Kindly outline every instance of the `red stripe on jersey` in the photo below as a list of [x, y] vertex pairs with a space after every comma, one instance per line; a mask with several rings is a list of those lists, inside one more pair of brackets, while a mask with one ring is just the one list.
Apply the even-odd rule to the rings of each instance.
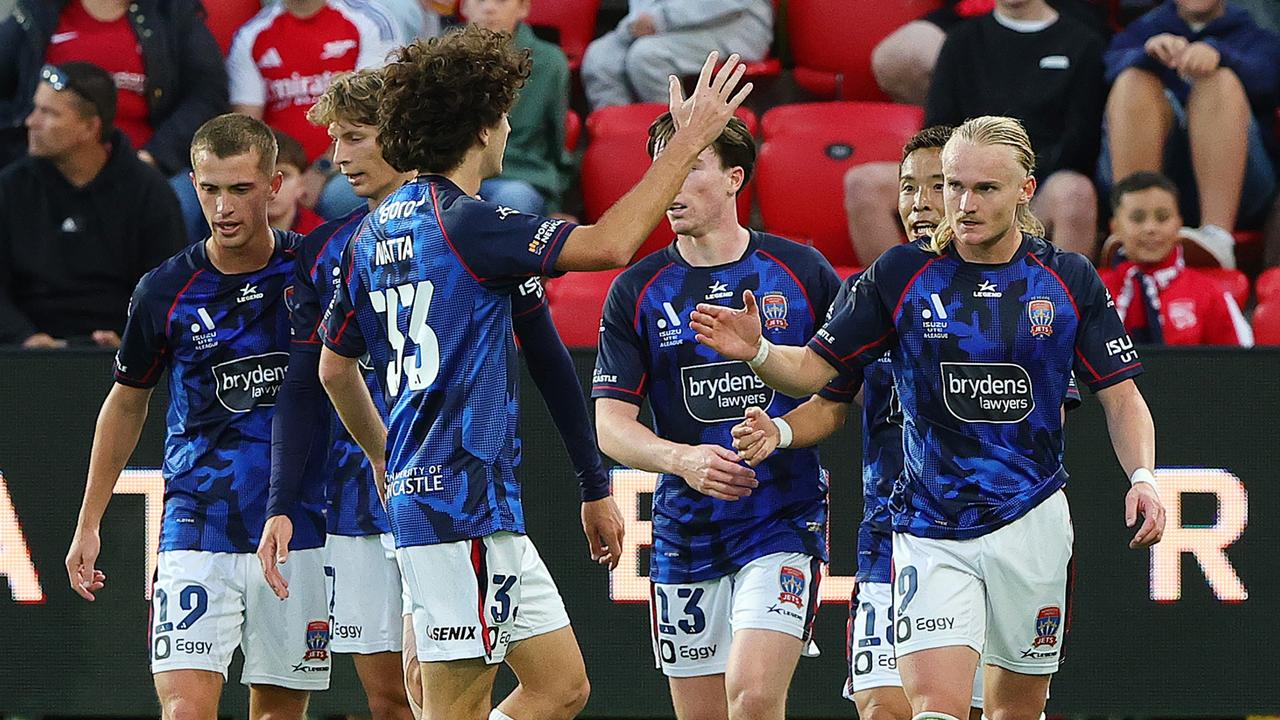
[[797, 285], [805, 299], [811, 321], [816, 323], [816, 314], [805, 285], [801, 283], [797, 275], [791, 269], [788, 265], [773, 255], [763, 250], [757, 250], [760, 254], [770, 259], [782, 267]]
[[647, 379], [647, 371], [642, 376], [637, 386], [634, 390], [625, 388], [608, 385], [593, 385], [592, 388], [593, 391], [597, 389], [621, 392], [641, 397], [645, 396], [642, 390]]
[[468, 265], [463, 257], [457, 250], [444, 227], [435, 185], [429, 182], [428, 185], [432, 200], [434, 213], [437, 220], [438, 226], [446, 243], [460, 263], [470, 276], [477, 282], [483, 282], [483, 279], [474, 273]]
[[640, 306], [647, 291], [660, 275], [675, 264], [673, 261], [658, 270], [654, 274], [642, 287], [641, 291], [638, 293], [633, 314], [633, 325], [637, 333], [640, 332], [639, 317]]
[[482, 538], [471, 539], [471, 559], [477, 583], [477, 602], [478, 616], [484, 649], [487, 657], [492, 654], [492, 646], [487, 632], [488, 628], [485, 616], [485, 603], [487, 596], [487, 584], [488, 574], [485, 556], [486, 551], [484, 547]]
[[904, 287], [900, 296], [890, 317], [891, 321], [895, 323], [902, 306], [909, 291], [912, 286], [921, 275], [935, 262], [942, 259], [944, 256], [938, 255], [925, 263], [910, 279]]
[[170, 329], [173, 313], [174, 313], [181, 298], [190, 287], [198, 276], [205, 270], [197, 269], [190, 277], [187, 282], [176, 295], [166, 315], [165, 336], [168, 337]]
[[1058, 273], [1046, 265], [1033, 253], [1029, 253], [1029, 256], [1039, 265], [1052, 275], [1061, 286], [1071, 303], [1078, 324], [1083, 324], [1083, 319], [1073, 295], [1068, 286]]

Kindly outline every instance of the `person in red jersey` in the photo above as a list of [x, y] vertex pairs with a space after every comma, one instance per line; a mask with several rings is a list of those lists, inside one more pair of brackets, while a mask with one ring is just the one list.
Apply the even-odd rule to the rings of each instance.
[[280, 130], [272, 130], [278, 145], [276, 169], [283, 177], [280, 191], [268, 202], [268, 217], [271, 227], [290, 230], [303, 234], [309, 233], [324, 223], [324, 219], [301, 203], [304, 192], [303, 175], [308, 167], [305, 151], [297, 140]]
[[1137, 172], [1121, 180], [1112, 189], [1112, 230], [1124, 253], [1125, 260], [1112, 268], [1101, 270], [1100, 274], [1128, 331], [1135, 342], [1171, 345], [1227, 345], [1250, 346], [1254, 343], [1252, 331], [1231, 294], [1217, 279], [1196, 268], [1186, 266], [1180, 244], [1181, 216], [1178, 209], [1178, 188], [1170, 179], [1156, 172]]

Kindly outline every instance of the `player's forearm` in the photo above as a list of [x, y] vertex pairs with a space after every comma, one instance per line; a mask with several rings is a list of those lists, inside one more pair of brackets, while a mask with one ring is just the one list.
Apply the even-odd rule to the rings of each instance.
[[112, 496], [116, 484], [138, 442], [146, 418], [150, 391], [115, 385], [102, 405], [97, 419], [91, 452], [85, 492], [77, 524], [78, 530], [96, 531]]
[[605, 212], [598, 222], [593, 225], [574, 228], [554, 265], [558, 271], [588, 271], [624, 267], [661, 219], [678, 192], [702, 148], [694, 148], [692, 138], [677, 133], [650, 166], [639, 183]]
[[836, 376], [836, 370], [826, 363], [814, 352], [803, 346], [772, 345], [764, 362], [755, 368], [755, 372], [766, 384], [792, 397], [803, 397], [817, 392]]
[[814, 396], [782, 417], [792, 429], [791, 448], [811, 447], [830, 437], [844, 425], [847, 416], [848, 404], [829, 400], [818, 396]]
[[634, 469], [652, 472], [673, 474], [678, 473], [680, 455], [690, 446], [661, 439], [652, 430], [633, 418], [622, 418], [600, 411], [597, 405], [597, 432], [601, 451], [621, 464]]
[[375, 468], [384, 468], [386, 456], [386, 428], [364, 381], [356, 359], [343, 357], [327, 349], [322, 352], [320, 363], [320, 378], [325, 390], [344, 425]]
[[1155, 431], [1152, 417], [1144, 399], [1131, 380], [1119, 385], [1102, 391], [1099, 396], [1104, 408], [1109, 432], [1116, 455], [1126, 474], [1130, 477], [1138, 468], [1155, 469]]

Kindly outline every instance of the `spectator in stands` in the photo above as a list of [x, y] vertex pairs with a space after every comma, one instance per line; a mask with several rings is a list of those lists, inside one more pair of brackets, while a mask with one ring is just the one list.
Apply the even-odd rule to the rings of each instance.
[[[514, 45], [531, 53], [532, 69], [509, 116], [511, 129], [501, 175], [483, 181], [479, 192], [486, 200], [530, 214], [544, 215], [560, 211], [563, 193], [569, 184], [572, 162], [565, 148], [565, 118], [568, 107], [570, 88], [570, 73], [566, 57], [559, 47], [536, 37], [530, 27], [522, 21], [528, 15], [531, 0], [464, 0], [463, 11], [470, 21], [492, 31], [511, 35]], [[554, 2], [558, 0], [537, 0], [543, 2]]]
[[[872, 69], [880, 88], [896, 102], [923, 105], [929, 89], [934, 67], [946, 36], [952, 28], [963, 21], [990, 13], [995, 6], [995, 0], [948, 0], [943, 7], [903, 26], [889, 35], [877, 45], [872, 54]], [[1108, 20], [1105, 6], [1096, 0], [1051, 0], [1049, 4], [1057, 10], [1089, 25], [1103, 35], [1108, 32]]]
[[305, 149], [310, 166], [303, 177], [307, 190], [303, 201], [327, 219], [342, 216], [364, 202], [353, 193], [348, 182], [339, 175], [330, 158], [330, 140], [324, 128], [311, 125], [304, 116], [335, 75], [353, 70], [381, 66], [392, 49], [403, 43], [399, 25], [374, 4], [360, 0], [287, 0], [269, 5], [237, 31], [227, 58], [232, 109], [259, 119], [299, 140]]
[[136, 156], [123, 133], [113, 127], [117, 93], [110, 73], [89, 63], [72, 62], [44, 68], [27, 123], [30, 154], [0, 171], [0, 342], [31, 348], [65, 347], [69, 341], [91, 342], [104, 347], [118, 347], [132, 289], [143, 274], [182, 247], [184, 238], [177, 203], [163, 175]]
[[1225, 267], [1235, 267], [1233, 235], [1239, 220], [1256, 225], [1264, 219], [1277, 189], [1275, 167], [1268, 151], [1280, 87], [1280, 36], [1260, 29], [1246, 11], [1221, 0], [1169, 0], [1132, 23], [1114, 38], [1105, 58], [1107, 80], [1113, 83], [1106, 105], [1107, 143], [1098, 169], [1102, 185], [1141, 170], [1162, 170], [1183, 189], [1182, 210], [1200, 226], [1192, 236]]
[[218, 45], [203, 21], [204, 12], [199, 0], [19, 0], [11, 17], [0, 25], [0, 166], [25, 152], [22, 122], [29, 115], [43, 65], [79, 61], [94, 63], [111, 73], [118, 91], [118, 125], [140, 157], [170, 177], [177, 175], [186, 183], [189, 144], [195, 131], [204, 121], [228, 110], [227, 80]]
[[428, 0], [382, 0], [380, 4], [385, 13], [400, 25], [399, 36], [406, 42], [420, 38], [437, 37], [443, 30], [439, 3]]
[[[1094, 258], [1097, 235], [1097, 197], [1090, 178], [1097, 161], [1102, 107], [1105, 94], [1102, 73], [1102, 39], [1085, 24], [1057, 12], [1043, 0], [997, 0], [994, 13], [956, 26], [944, 43], [928, 96], [925, 125], [958, 125], [968, 118], [984, 115], [1008, 115], [1020, 119], [1027, 129], [1039, 160], [1035, 175], [1039, 183], [1032, 207], [1048, 228], [1049, 238], [1062, 248]], [[902, 240], [898, 220], [892, 211], [898, 187], [896, 163], [870, 163], [852, 167], [845, 177], [845, 197], [851, 236], [860, 263], [869, 264], [883, 251]]]
[[773, 37], [773, 6], [771, 0], [630, 0], [628, 13], [615, 29], [592, 42], [587, 49], [582, 62], [582, 80], [591, 109], [640, 102], [666, 102], [669, 88], [668, 79], [672, 74], [678, 77], [697, 75], [709, 51], [718, 50], [723, 59], [737, 52], [744, 62], [757, 62], [765, 57]]
[[323, 224], [323, 219], [301, 203], [304, 190], [302, 175], [308, 167], [306, 152], [298, 141], [280, 130], [273, 130], [278, 149], [275, 168], [283, 176], [281, 187], [268, 203], [268, 219], [271, 227], [294, 231], [304, 235]]
[[1186, 266], [1179, 240], [1182, 219], [1178, 209], [1178, 188], [1170, 179], [1158, 173], [1144, 171], [1130, 175], [1115, 184], [1111, 196], [1113, 214], [1111, 226], [1126, 259], [1115, 267], [1101, 270], [1100, 274], [1129, 333], [1135, 342], [1172, 345], [1253, 345], [1252, 331], [1231, 294], [1216, 278], [1196, 268]]

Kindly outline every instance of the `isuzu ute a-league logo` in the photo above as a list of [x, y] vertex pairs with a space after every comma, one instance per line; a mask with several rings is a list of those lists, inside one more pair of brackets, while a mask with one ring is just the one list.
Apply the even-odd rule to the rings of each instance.
[[288, 352], [272, 352], [238, 359], [213, 366], [212, 370], [216, 384], [216, 392], [220, 403], [228, 410], [234, 413], [245, 413], [258, 406], [270, 406], [274, 404], [287, 369]]

